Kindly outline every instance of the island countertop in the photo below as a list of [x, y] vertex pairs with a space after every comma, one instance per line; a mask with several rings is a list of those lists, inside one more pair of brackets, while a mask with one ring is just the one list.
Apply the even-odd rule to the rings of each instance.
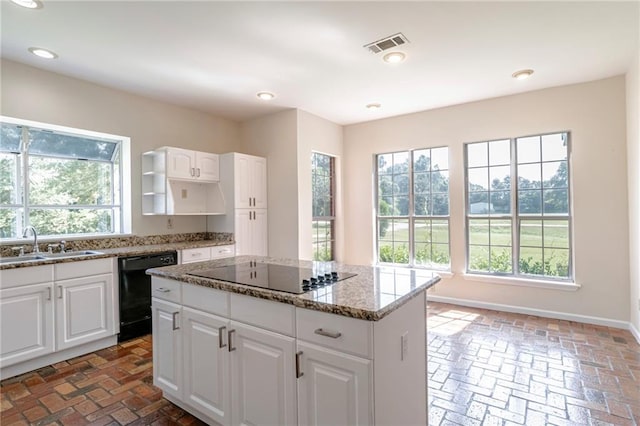
[[[298, 307], [321, 311], [371, 321], [378, 321], [413, 298], [420, 295], [424, 296], [424, 291], [441, 280], [438, 274], [429, 270], [375, 266], [359, 266], [328, 262], [317, 262], [254, 256], [239, 256], [223, 259], [157, 268], [146, 270], [149, 275], [212, 288], [293, 305]], [[300, 294], [296, 294], [195, 276], [190, 274], [221, 266], [245, 263], [251, 261], [313, 269], [329, 266], [335, 271], [354, 273], [358, 275], [323, 287]]]

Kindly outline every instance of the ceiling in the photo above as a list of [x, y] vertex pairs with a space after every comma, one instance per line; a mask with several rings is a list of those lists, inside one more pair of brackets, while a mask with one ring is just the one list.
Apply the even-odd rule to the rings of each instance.
[[[51, 71], [240, 121], [289, 108], [298, 108], [340, 124], [349, 124], [489, 98], [625, 74], [638, 47], [639, 2], [361, 2], [326, 2], [100, 1], [92, 0], [74, 1], [42, 0], [43, 8], [31, 11], [1, 0], [1, 57]], [[411, 42], [397, 48], [408, 56], [402, 64], [383, 63], [381, 54], [372, 54], [362, 46], [401, 31]], [[48, 48], [60, 56], [54, 60], [43, 60], [26, 51], [31, 46]], [[531, 78], [519, 82], [511, 77], [512, 73], [525, 67], [536, 70]], [[272, 91], [277, 97], [267, 103], [256, 98], [257, 91]], [[382, 104], [375, 112], [364, 108], [369, 102]]]

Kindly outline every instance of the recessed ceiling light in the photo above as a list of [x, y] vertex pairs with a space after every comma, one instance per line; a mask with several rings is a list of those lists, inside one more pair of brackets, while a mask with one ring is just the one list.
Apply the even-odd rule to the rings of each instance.
[[403, 52], [399, 52], [395, 51], [397, 52], [390, 52], [383, 56], [383, 60], [388, 63], [399, 63], [404, 61], [406, 57], [406, 56]]
[[15, 4], [26, 8], [33, 9], [37, 9], [42, 7], [42, 3], [40, 1], [34, 0], [10, 0]]
[[531, 69], [525, 69], [512, 73], [512, 77], [518, 80], [523, 80], [528, 78], [535, 72]]
[[35, 47], [30, 47], [28, 50], [35, 55], [42, 58], [49, 59], [54, 59], [58, 57], [59, 56], [55, 53], [49, 50], [43, 48]]
[[369, 103], [371, 104], [367, 104], [366, 107], [369, 110], [377, 110], [381, 108], [381, 104], [379, 103]]
[[276, 97], [275, 96], [273, 93], [269, 92], [259, 92], [258, 94], [257, 92], [257, 97], [262, 100], [269, 101], [267, 100], [271, 100]]

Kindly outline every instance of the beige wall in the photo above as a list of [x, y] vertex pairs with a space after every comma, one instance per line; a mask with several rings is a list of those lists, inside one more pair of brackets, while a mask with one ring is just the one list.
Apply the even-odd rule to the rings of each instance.
[[[630, 323], [635, 327], [636, 333], [640, 333], [640, 122], [640, 53], [638, 53], [626, 77], [627, 121], [627, 154], [629, 194], [629, 215], [630, 221], [629, 225], [630, 253]], [[640, 334], [636, 334], [636, 338], [640, 339]]]
[[273, 257], [298, 258], [298, 192], [299, 184], [297, 178], [297, 110], [288, 110], [248, 121], [243, 123], [241, 130], [242, 140], [240, 152], [267, 158], [268, 184], [268, 237], [269, 241], [268, 254]]
[[162, 146], [178, 146], [190, 149], [218, 153], [237, 150], [240, 138], [240, 127], [238, 123], [193, 110], [156, 101], [6, 60], [2, 60], [0, 87], [2, 91], [0, 113], [11, 117], [131, 137], [132, 189], [132, 226], [134, 234], [143, 235], [191, 232], [202, 232], [206, 230], [206, 218], [202, 216], [173, 216], [174, 229], [166, 229], [166, 216], [141, 216], [141, 153]]
[[[446, 145], [450, 147], [451, 225], [452, 278], [444, 280], [436, 289], [436, 295], [489, 303], [509, 305], [624, 321], [629, 319], [629, 262], [626, 154], [625, 81], [622, 76], [599, 81], [544, 90], [461, 105], [345, 127], [344, 143], [345, 171], [344, 179], [345, 225], [350, 237], [345, 241], [346, 263], [369, 264], [373, 261], [374, 222], [372, 213], [374, 208], [370, 188], [372, 184], [372, 158], [375, 153]], [[576, 280], [583, 288], [573, 292], [463, 280], [465, 264], [463, 143], [563, 130], [570, 130], [572, 137], [572, 153], [571, 172], [573, 191], [575, 271]]]
[[299, 187], [298, 210], [299, 258], [309, 260], [313, 259], [312, 240], [312, 197], [311, 160], [312, 152], [317, 152], [335, 157], [336, 179], [336, 192], [335, 196], [336, 220], [335, 226], [336, 238], [335, 256], [336, 260], [342, 260], [344, 235], [343, 229], [342, 192], [342, 157], [343, 135], [342, 126], [301, 110], [298, 110], [298, 181]]

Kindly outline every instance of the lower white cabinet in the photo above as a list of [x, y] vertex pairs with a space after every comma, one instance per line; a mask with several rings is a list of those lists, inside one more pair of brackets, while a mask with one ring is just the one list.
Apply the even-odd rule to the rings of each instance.
[[152, 298], [152, 317], [153, 351], [154, 382], [167, 395], [182, 399], [183, 387], [182, 357], [183, 345], [183, 334], [179, 324], [182, 307], [177, 304]]
[[296, 389], [294, 363], [295, 339], [287, 336], [232, 321], [229, 333], [229, 344], [231, 367], [231, 375], [232, 425], [297, 425]]
[[1, 326], [0, 365], [3, 367], [52, 353], [54, 349], [54, 339], [52, 289], [53, 282], [49, 282], [0, 290], [0, 322]]
[[308, 425], [373, 425], [372, 412], [372, 396], [369, 391], [372, 385], [373, 368], [370, 360], [339, 352], [304, 342], [298, 341], [297, 352], [299, 366], [298, 393], [298, 408], [299, 424]]

